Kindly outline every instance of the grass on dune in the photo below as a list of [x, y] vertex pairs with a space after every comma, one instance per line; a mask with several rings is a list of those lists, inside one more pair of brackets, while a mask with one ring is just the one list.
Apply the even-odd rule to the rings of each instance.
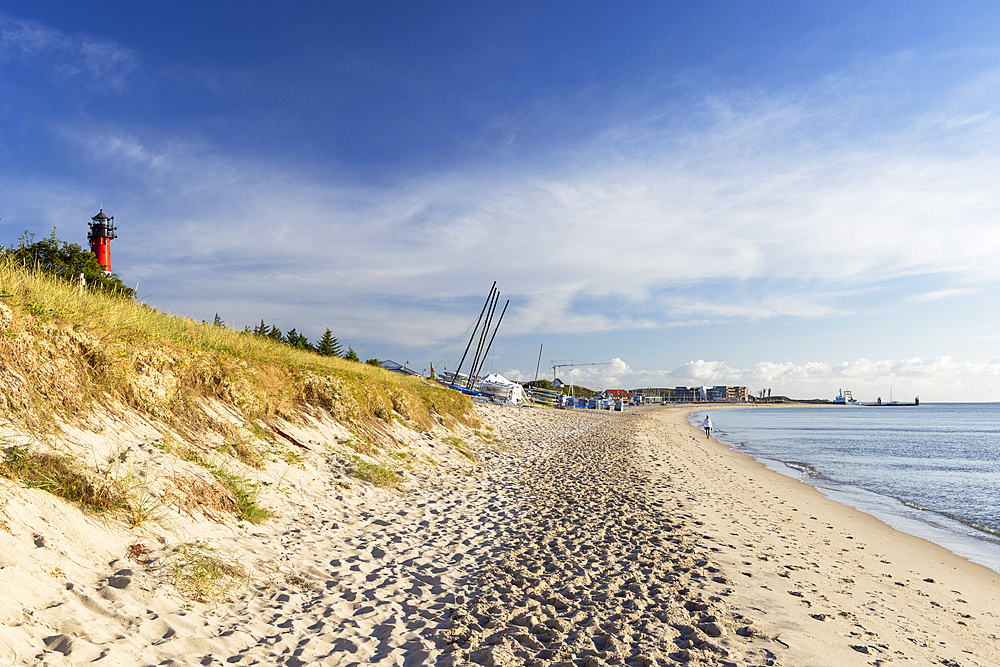
[[[118, 516], [131, 528], [157, 518], [168, 501], [180, 512], [190, 514], [196, 509], [220, 521], [227, 514], [250, 523], [261, 523], [273, 514], [259, 502], [260, 486], [244, 475], [242, 466], [262, 470], [278, 443], [276, 418], [299, 422], [305, 414], [328, 415], [348, 425], [355, 438], [354, 450], [382, 456], [375, 444], [396, 421], [423, 432], [438, 424], [479, 426], [469, 400], [461, 394], [374, 366], [299, 350], [264, 337], [166, 313], [134, 300], [90, 290], [0, 259], [0, 418], [45, 440], [57, 440], [61, 423], [78, 424], [86, 429], [103, 430], [104, 416], [132, 412], [167, 428], [157, 447], [208, 470], [212, 478], [175, 473], [166, 495], [156, 496], [142, 482], [144, 475], [117, 475], [42, 445], [38, 448], [9, 447], [0, 452], [0, 475], [76, 502], [102, 514]], [[389, 466], [352, 457], [352, 469], [359, 478], [382, 487], [397, 488], [402, 480]], [[212, 572], [211, 562], [185, 558], [179, 571]], [[299, 455], [291, 451], [283, 456], [287, 461]], [[173, 442], [171, 431], [187, 444]], [[213, 438], [199, 437], [211, 430]]]
[[124, 405], [178, 427], [203, 428], [210, 425], [202, 401], [213, 398], [232, 406], [248, 420], [278, 417], [296, 420], [303, 409], [319, 409], [366, 432], [401, 415], [416, 428], [426, 429], [439, 422], [449, 425], [477, 422], [466, 397], [377, 367], [304, 351], [255, 335], [165, 313], [141, 303], [84, 289], [11, 263], [0, 261], [0, 356], [2, 379], [0, 408], [11, 419], [37, 431], [52, 423], [52, 414], [71, 419], [85, 413], [93, 404]]

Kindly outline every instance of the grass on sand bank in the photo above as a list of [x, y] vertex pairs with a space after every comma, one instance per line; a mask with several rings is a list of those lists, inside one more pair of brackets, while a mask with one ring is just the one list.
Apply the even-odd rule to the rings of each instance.
[[161, 312], [142, 303], [84, 289], [6, 261], [0, 261], [0, 413], [34, 432], [45, 432], [54, 426], [53, 416], [70, 421], [83, 416], [97, 403], [111, 410], [120, 405], [177, 427], [198, 430], [212, 427], [212, 418], [203, 407], [205, 399], [221, 401], [251, 421], [279, 417], [296, 421], [304, 411], [322, 410], [362, 433], [373, 433], [399, 415], [415, 428], [426, 429], [438, 423], [478, 425], [469, 400], [460, 394], [366, 364], [305, 352], [255, 335]]
[[216, 552], [204, 545], [193, 543], [185, 543], [174, 548], [172, 552], [165, 560], [174, 586], [184, 596], [203, 603], [225, 600], [231, 597], [241, 597], [240, 592], [247, 592], [250, 584], [250, 575], [238, 560]]
[[399, 474], [392, 468], [382, 463], [372, 463], [364, 460], [358, 456], [355, 455], [350, 457], [352, 474], [356, 477], [379, 487], [397, 489], [401, 486], [402, 480]]
[[11, 446], [5, 450], [0, 465], [0, 476], [19, 481], [29, 488], [37, 488], [88, 507], [97, 512], [128, 510], [130, 496], [122, 486], [89, 474], [68, 457], [46, 452], [34, 452], [23, 446]]

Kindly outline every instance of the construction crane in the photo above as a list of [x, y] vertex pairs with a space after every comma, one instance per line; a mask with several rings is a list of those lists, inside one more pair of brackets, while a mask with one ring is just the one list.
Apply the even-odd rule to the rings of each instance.
[[[553, 370], [553, 383], [556, 379], [556, 369], [563, 367], [576, 367], [589, 366], [610, 365], [612, 362], [573, 363], [575, 362], [563, 363], [558, 363], [553, 361], [551, 366]], [[575, 396], [574, 386], [571, 377], [570, 385], [571, 395]]]

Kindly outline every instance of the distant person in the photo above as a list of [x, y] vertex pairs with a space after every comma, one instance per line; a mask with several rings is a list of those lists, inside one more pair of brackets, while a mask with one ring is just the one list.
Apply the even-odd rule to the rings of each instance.
[[706, 416], [703, 422], [703, 427], [706, 434], [706, 438], [710, 438], [712, 429], [713, 427], [712, 422], [709, 415]]

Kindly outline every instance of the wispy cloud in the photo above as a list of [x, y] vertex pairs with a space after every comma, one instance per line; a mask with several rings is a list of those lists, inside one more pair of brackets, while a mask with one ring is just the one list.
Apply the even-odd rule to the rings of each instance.
[[[65, 122], [58, 130], [82, 164], [101, 164], [101, 181], [92, 188], [119, 217], [118, 268], [141, 283], [155, 304], [193, 314], [205, 301], [205, 285], [212, 285], [211, 306], [236, 322], [284, 316], [306, 330], [320, 330], [336, 317], [343, 337], [396, 344], [438, 344], [459, 334], [494, 278], [513, 302], [504, 324], [509, 335], [548, 332], [590, 333], [762, 319], [847, 317], [861, 309], [861, 290], [900, 278], [933, 274], [939, 280], [900, 297], [923, 302], [994, 284], [1000, 279], [997, 184], [1000, 156], [988, 149], [1000, 136], [1000, 122], [971, 91], [972, 83], [1000, 92], [995, 70], [985, 69], [927, 101], [901, 110], [895, 94], [916, 78], [921, 63], [901, 59], [831, 76], [798, 91], [695, 91], [682, 101], [663, 102], [654, 91], [632, 96], [644, 104], [595, 121], [586, 138], [498, 162], [473, 160], [455, 167], [405, 175], [388, 185], [363, 182], [332, 167], [296, 164], [292, 158], [266, 159], [191, 136], [164, 136], [134, 127]], [[77, 72], [118, 85], [138, 65], [137, 55], [107, 42], [95, 56], [84, 40], [21, 21], [1, 19], [4, 57], [59, 56]], [[60, 191], [62, 183], [6, 173], [6, 191]], [[795, 366], [794, 373], [821, 373], [823, 369]], [[710, 372], [690, 367], [691, 380]], [[876, 117], [890, 99], [889, 117]]]
[[70, 35], [39, 23], [0, 15], [0, 60], [17, 60], [48, 71], [61, 78], [85, 77], [90, 84], [96, 83], [120, 89], [128, 76], [139, 66], [139, 59], [134, 51], [106, 39], [90, 35]]
[[909, 297], [911, 301], [919, 303], [926, 303], [954, 297], [959, 296], [963, 296], [977, 293], [983, 290], [980, 288], [951, 288], [947, 289], [937, 290], [921, 294], [916, 294]]

